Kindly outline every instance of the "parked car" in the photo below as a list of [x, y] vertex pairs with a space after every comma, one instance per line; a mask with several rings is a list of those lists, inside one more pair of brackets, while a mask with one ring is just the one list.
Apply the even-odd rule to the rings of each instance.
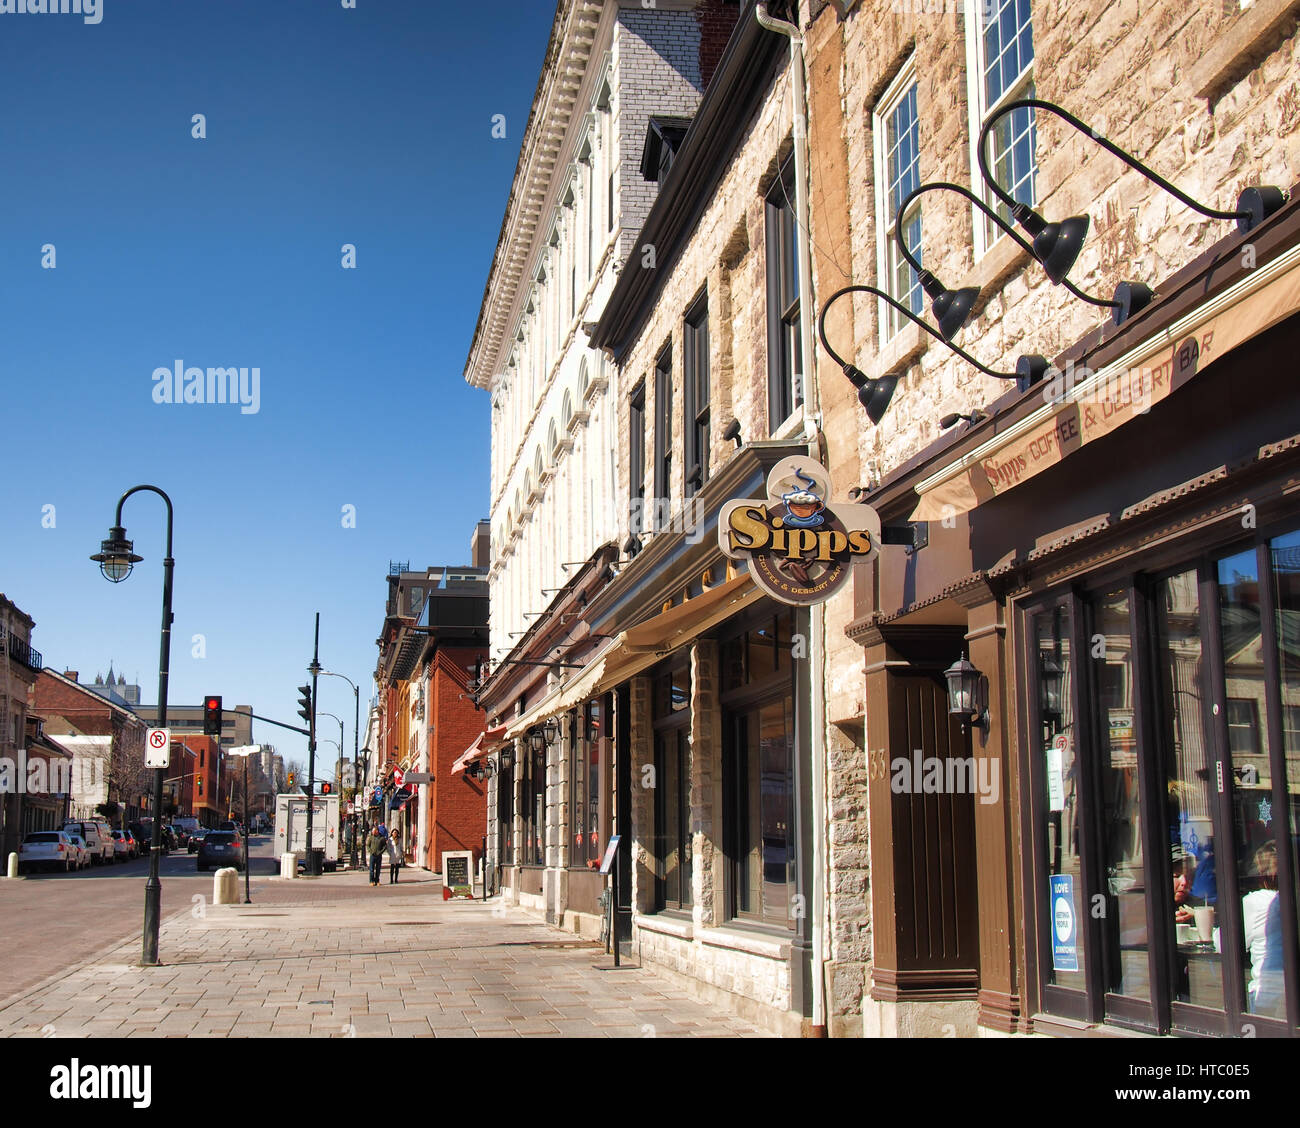
[[128, 838], [131, 849], [131, 857], [138, 858], [142, 852], [142, 847], [137, 837], [128, 829], [124, 832]]
[[113, 830], [111, 834], [114, 845], [114, 854], [115, 860], [125, 862], [131, 860], [135, 855], [133, 847], [134, 840], [130, 836], [129, 831]]
[[60, 831], [34, 831], [27, 834], [20, 845], [19, 858], [19, 871], [34, 872], [39, 869], [71, 871], [77, 858], [76, 850], [67, 833]]
[[196, 853], [199, 849], [206, 835], [210, 832], [205, 828], [200, 828], [191, 834], [187, 844], [187, 853]]
[[83, 838], [92, 856], [92, 861], [96, 864], [112, 861], [115, 853], [110, 828], [105, 820], [89, 820], [69, 821], [64, 824], [63, 830], [76, 834]]
[[75, 833], [65, 832], [75, 851], [76, 860], [73, 868], [79, 870], [91, 866], [93, 861], [91, 852], [83, 838]]
[[197, 868], [199, 872], [205, 872], [212, 866], [232, 866], [238, 870], [243, 870], [243, 840], [237, 833], [228, 831], [214, 831], [205, 836], [197, 853]]

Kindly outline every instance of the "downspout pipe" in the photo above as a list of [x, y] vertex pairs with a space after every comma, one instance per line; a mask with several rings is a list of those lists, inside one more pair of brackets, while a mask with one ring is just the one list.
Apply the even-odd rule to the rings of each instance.
[[[816, 371], [810, 225], [805, 44], [797, 25], [771, 17], [766, 1], [756, 5], [756, 21], [766, 29], [789, 38], [792, 85], [792, 115], [796, 221], [800, 237], [796, 239], [800, 308], [801, 362], [804, 386], [804, 441], [808, 442], [810, 456], [823, 462], [820, 397]], [[825, 948], [828, 881], [826, 843], [826, 725], [825, 606], [820, 604], [810, 609], [810, 750], [812, 785], [812, 868], [814, 882], [809, 910], [812, 923], [812, 1034], [824, 1037], [827, 1031], [825, 977]]]

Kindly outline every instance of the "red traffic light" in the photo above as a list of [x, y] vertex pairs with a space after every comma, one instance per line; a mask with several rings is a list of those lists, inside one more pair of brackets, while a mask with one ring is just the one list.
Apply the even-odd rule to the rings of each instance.
[[203, 734], [211, 736], [220, 736], [222, 721], [222, 697], [209, 695], [204, 697]]
[[332, 793], [332, 784], [329, 782], [325, 782], [321, 784], [321, 795], [328, 795]]

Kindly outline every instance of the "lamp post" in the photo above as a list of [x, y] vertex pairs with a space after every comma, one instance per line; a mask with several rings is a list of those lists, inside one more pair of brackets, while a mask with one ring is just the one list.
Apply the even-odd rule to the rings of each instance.
[[314, 768], [316, 745], [316, 728], [318, 677], [321, 667], [318, 660], [319, 652], [319, 611], [315, 617], [315, 629], [313, 658], [308, 668], [311, 678], [310, 710], [309, 717], [309, 759], [307, 793], [306, 837], [307, 841], [307, 864], [306, 871], [308, 876], [317, 877], [321, 875], [321, 853], [315, 848], [313, 838], [314, 785]]
[[[138, 485], [125, 492], [117, 503], [114, 522], [107, 539], [102, 542], [100, 552], [89, 557], [99, 563], [102, 574], [111, 582], [121, 583], [143, 558], [135, 554], [122, 524], [122, 512], [125, 501], [135, 493], [145, 491], [156, 493], [163, 499], [167, 509], [166, 548], [163, 563], [163, 601], [160, 644], [158, 709], [158, 728], [165, 728], [167, 723], [167, 701], [172, 612], [173, 572], [173, 508], [171, 500], [163, 490], [151, 485]], [[161, 901], [160, 860], [162, 841], [162, 811], [165, 769], [157, 766], [154, 777], [153, 810], [149, 875], [146, 883], [142, 954], [141, 964], [145, 966], [157, 966]]]
[[[332, 718], [340, 725], [340, 737], [338, 742], [328, 741], [335, 744], [338, 749], [338, 756], [336, 763], [343, 758], [344, 723], [341, 718], [329, 712], [319, 711], [316, 715]], [[334, 776], [335, 789], [339, 789], [340, 785], [337, 767]]]
[[244, 778], [243, 801], [243, 820], [244, 832], [242, 836], [244, 847], [245, 905], [251, 903], [249, 876], [248, 833], [248, 757], [261, 751], [259, 744], [228, 749], [226, 754], [232, 756], [240, 756], [243, 760]]
[[[368, 807], [368, 774], [370, 755], [369, 748], [357, 750], [356, 758], [358, 777], [358, 785], [354, 799], [353, 828], [353, 842], [350, 863], [354, 870], [359, 865], [357, 809], [363, 803]], [[365, 829], [366, 817], [361, 815], [361, 828]]]

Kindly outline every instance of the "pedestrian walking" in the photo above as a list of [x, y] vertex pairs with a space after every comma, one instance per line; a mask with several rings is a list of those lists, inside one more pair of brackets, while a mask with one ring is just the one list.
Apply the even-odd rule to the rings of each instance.
[[390, 835], [388, 839], [389, 868], [390, 884], [396, 884], [398, 880], [398, 872], [402, 863], [402, 854], [394, 836]]
[[376, 826], [367, 838], [366, 849], [369, 859], [369, 882], [371, 886], [377, 886], [379, 882], [383, 856], [385, 849], [385, 837], [379, 832], [383, 830], [382, 826]]

